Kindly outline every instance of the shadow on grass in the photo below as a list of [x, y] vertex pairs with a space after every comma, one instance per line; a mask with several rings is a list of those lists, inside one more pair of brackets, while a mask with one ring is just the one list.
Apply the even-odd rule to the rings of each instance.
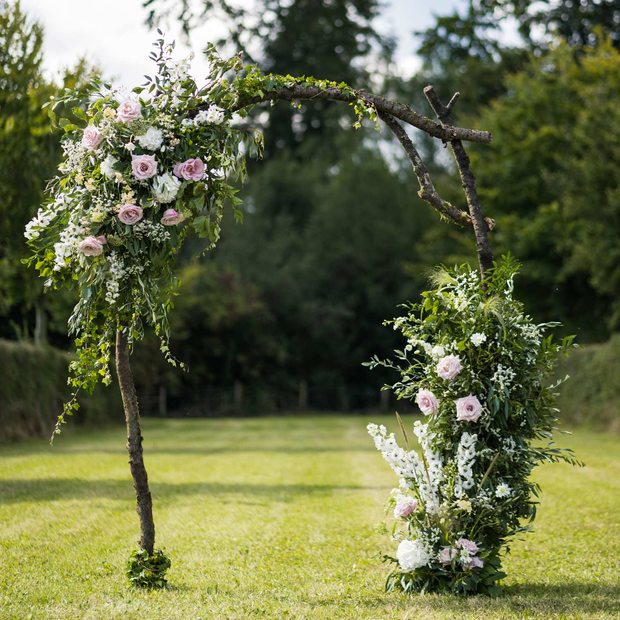
[[[617, 586], [609, 584], [589, 583], [575, 583], [568, 581], [562, 584], [530, 583], [517, 584], [503, 587], [500, 597], [493, 599], [483, 595], [468, 597], [431, 594], [423, 595], [394, 593], [377, 596], [360, 596], [349, 599], [349, 603], [379, 612], [383, 608], [389, 607], [391, 610], [396, 603], [403, 611], [414, 608], [422, 615], [434, 611], [442, 611], [456, 615], [465, 611], [473, 613], [478, 609], [485, 618], [487, 612], [521, 614], [527, 618], [529, 613], [539, 616], [565, 614], [570, 618], [575, 613], [608, 614], [617, 614], [620, 610], [620, 603]], [[313, 607], [341, 607], [343, 603], [342, 597], [307, 597], [304, 601]]]
[[[47, 479], [25, 480], [6, 479], [1, 481], [0, 490], [0, 503], [13, 503], [96, 498], [100, 497], [109, 499], [136, 501], [131, 480], [95, 480], [72, 478], [49, 478]], [[241, 494], [246, 497], [259, 496], [276, 501], [283, 502], [292, 501], [300, 495], [321, 497], [330, 496], [335, 492], [383, 489], [379, 487], [348, 485], [283, 485], [201, 482], [176, 484], [151, 482], [150, 488], [159, 503], [179, 496], [198, 495], [222, 495]]]
[[[333, 453], [377, 452], [374, 446], [353, 447], [329, 446], [242, 446], [195, 447], [171, 448], [154, 446], [146, 446], [145, 451], [149, 456], [153, 454], [176, 455], [184, 456], [189, 455], [212, 455], [229, 453], [234, 454], [268, 453], [281, 454]], [[53, 448], [54, 453], [71, 454], [92, 453], [126, 454], [126, 447], [121, 445], [117, 447], [102, 448], [98, 447], [93, 448], [81, 447]]]

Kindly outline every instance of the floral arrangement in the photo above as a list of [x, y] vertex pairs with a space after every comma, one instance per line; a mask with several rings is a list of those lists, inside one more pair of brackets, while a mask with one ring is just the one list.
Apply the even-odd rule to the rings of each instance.
[[[26, 226], [25, 235], [34, 253], [28, 262], [35, 262], [48, 289], [77, 286], [81, 297], [69, 321], [69, 331], [77, 337], [78, 360], [72, 363], [74, 394], [59, 419], [57, 433], [65, 415], [77, 407], [75, 396], [81, 387], [91, 390], [99, 378], [107, 385], [111, 380], [109, 368], [110, 348], [118, 325], [127, 327], [131, 338], [141, 338], [146, 324], [154, 327], [161, 340], [161, 350], [174, 366], [178, 362], [169, 353], [167, 311], [172, 307], [171, 294], [177, 283], [174, 273], [174, 259], [188, 233], [194, 232], [209, 240], [207, 250], [218, 241], [225, 204], [231, 204], [238, 221], [242, 217], [234, 183], [245, 176], [245, 164], [240, 147], [247, 133], [231, 125], [232, 113], [219, 105], [229, 97], [231, 89], [222, 74], [239, 68], [239, 57], [223, 62], [212, 49], [208, 50], [211, 72], [202, 88], [189, 75], [191, 57], [178, 63], [172, 59], [174, 44], [165, 46], [163, 38], [156, 43], [158, 51], [151, 54], [158, 71], [154, 79], [128, 93], [95, 80], [90, 92], [69, 91], [51, 103], [50, 114], [56, 122], [54, 109], [60, 104], [72, 107], [75, 124], [63, 118], [57, 124], [65, 129], [62, 143], [65, 159], [48, 188], [49, 200]], [[249, 143], [260, 150], [261, 137], [254, 137]]]
[[408, 339], [404, 351], [396, 351], [399, 363], [374, 358], [368, 366], [382, 365], [398, 370], [402, 379], [391, 387], [399, 397], [415, 400], [427, 422], [415, 421], [414, 428], [422, 453], [411, 450], [400, 418], [407, 449], [401, 447], [383, 425], [370, 424], [367, 428], [375, 443], [400, 480], [400, 486], [392, 491], [387, 509], [393, 513], [392, 541], [399, 542], [395, 557], [384, 555], [384, 560], [395, 565], [385, 582], [388, 590], [499, 594], [497, 583], [503, 576], [500, 553], [512, 536], [530, 530], [535, 516], [539, 486], [529, 478], [534, 467], [543, 462], [564, 461], [578, 465], [571, 451], [553, 447], [552, 434], [558, 421], [554, 389], [561, 383], [548, 384], [559, 353], [566, 354], [574, 345], [570, 336], [557, 343], [545, 331], [558, 323], [535, 324], [512, 295], [514, 278], [519, 264], [509, 255], [490, 274], [483, 289], [479, 274], [465, 266], [458, 269], [439, 268], [432, 274], [433, 289], [422, 294], [423, 303], [407, 305], [408, 314], [389, 322]]
[[[262, 135], [245, 131], [239, 123], [268, 92], [293, 86], [340, 89], [344, 97], [352, 97], [358, 126], [365, 115], [377, 122], [375, 108], [358, 98], [348, 85], [309, 77], [265, 75], [254, 65], [244, 66], [240, 55], [223, 60], [212, 45], [205, 50], [210, 70], [203, 85], [199, 86], [189, 73], [192, 56], [182, 61], [173, 60], [174, 43], [167, 45], [161, 37], [150, 56], [157, 66], [157, 75], [128, 93], [96, 79], [88, 92], [67, 89], [62, 97], [52, 98], [47, 108], [54, 124], [64, 129], [62, 142], [65, 158], [47, 189], [49, 198], [26, 227], [25, 236], [33, 254], [24, 262], [35, 265], [49, 290], [64, 286], [78, 288], [80, 298], [69, 321], [69, 333], [74, 335], [79, 359], [71, 364], [73, 393], [58, 420], [55, 433], [78, 406], [76, 395], [82, 387], [91, 392], [98, 381], [112, 382], [108, 362], [117, 327], [127, 331], [130, 344], [143, 336], [145, 326], [152, 326], [161, 339], [161, 350], [171, 364], [186, 367], [170, 355], [167, 313], [173, 307], [172, 296], [179, 283], [174, 273], [174, 261], [186, 237], [192, 232], [209, 240], [206, 250], [213, 248], [219, 239], [225, 205], [231, 205], [236, 221], [242, 221], [238, 185], [246, 179], [245, 154], [261, 155]], [[70, 110], [75, 119], [55, 118], [59, 104]]]

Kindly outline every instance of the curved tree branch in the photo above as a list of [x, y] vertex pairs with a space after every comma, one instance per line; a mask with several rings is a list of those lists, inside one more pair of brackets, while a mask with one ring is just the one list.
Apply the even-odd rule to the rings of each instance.
[[[326, 99], [342, 101], [351, 103], [359, 99], [375, 108], [378, 113], [389, 114], [425, 132], [431, 136], [446, 141], [461, 140], [484, 143], [491, 143], [493, 135], [489, 132], [456, 127], [440, 124], [414, 111], [411, 107], [389, 99], [369, 93], [363, 89], [356, 91], [352, 95], [337, 87], [324, 89], [317, 86], [306, 86], [296, 85], [286, 88], [267, 92], [262, 96], [244, 100], [235, 105], [232, 110], [237, 111], [262, 102], [280, 100], [290, 101], [299, 100]], [[210, 104], [195, 109], [198, 110]]]
[[[493, 267], [493, 255], [488, 237], [488, 223], [483, 216], [475, 182], [475, 177], [471, 168], [469, 158], [460, 139], [453, 139], [449, 141], [458, 168], [470, 213], [476, 240], [477, 250], [483, 284], [486, 272]], [[449, 129], [453, 126], [450, 110], [458, 97], [458, 93], [453, 96], [448, 106], [444, 106], [431, 85], [424, 88], [424, 93], [444, 128]]]
[[[441, 198], [434, 187], [428, 171], [418, 152], [404, 129], [395, 118], [387, 114], [379, 113], [379, 117], [390, 129], [396, 136], [410, 160], [420, 186], [419, 196], [433, 207], [444, 217], [461, 226], [472, 229], [474, 228], [471, 216]], [[494, 220], [486, 220], [485, 223], [490, 231], [494, 227]]]

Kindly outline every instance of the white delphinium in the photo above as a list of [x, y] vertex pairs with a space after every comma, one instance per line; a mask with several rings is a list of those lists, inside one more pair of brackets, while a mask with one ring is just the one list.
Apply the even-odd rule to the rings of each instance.
[[114, 179], [116, 175], [116, 171], [113, 167], [119, 160], [112, 155], [109, 155], [101, 162], [100, 167], [101, 173], [108, 179]]
[[431, 348], [430, 355], [435, 359], [439, 359], [445, 356], [445, 349], [442, 345], [437, 345]]
[[120, 294], [120, 282], [125, 275], [124, 263], [117, 255], [115, 251], [111, 251], [107, 257], [109, 265], [108, 278], [106, 281], [106, 293], [105, 298], [109, 305], [114, 305]]
[[415, 540], [403, 540], [399, 545], [396, 555], [402, 570], [409, 572], [421, 567], [429, 564], [431, 557], [423, 541], [419, 539]]
[[485, 334], [481, 333], [474, 333], [471, 337], [470, 339], [473, 345], [477, 347], [478, 347], [484, 342], [487, 340], [487, 336]]
[[401, 480], [401, 486], [408, 489], [409, 485], [406, 478], [418, 480], [418, 472], [421, 465], [419, 458], [415, 452], [407, 452], [396, 443], [394, 433], [387, 435], [387, 430], [384, 425], [369, 424], [367, 427], [369, 434], [373, 437], [376, 448], [380, 451], [383, 457]]
[[505, 483], [502, 483], [498, 485], [496, 489], [495, 494], [497, 498], [503, 498], [508, 497], [510, 496], [512, 491], [510, 487]]
[[54, 244], [55, 261], [54, 271], [59, 271], [67, 266], [67, 261], [75, 252], [79, 243], [84, 237], [86, 232], [83, 226], [69, 222], [66, 228], [60, 233], [60, 241]]
[[182, 181], [168, 172], [156, 177], [153, 182], [153, 196], [156, 201], [163, 204], [174, 201], [181, 186]]
[[472, 435], [465, 431], [461, 436], [457, 452], [457, 464], [458, 476], [455, 482], [454, 492], [457, 499], [461, 497], [464, 492], [472, 488], [475, 484], [473, 474], [473, 465], [476, 455], [475, 445], [477, 440], [477, 434]]
[[423, 424], [417, 420], [414, 425], [414, 433], [417, 437], [424, 453], [426, 463], [420, 462], [418, 468], [418, 483], [420, 496], [424, 501], [426, 512], [430, 514], [437, 514], [440, 510], [441, 503], [440, 499], [439, 486], [444, 479], [443, 460], [439, 453], [432, 450], [430, 444], [434, 438], [433, 434], [428, 432], [428, 424]]
[[25, 227], [24, 236], [29, 240], [39, 237], [41, 230], [47, 227], [58, 213], [54, 208], [57, 203], [53, 203], [47, 207], [39, 209], [36, 216], [29, 221]]
[[163, 142], [163, 132], [156, 127], [150, 126], [144, 134], [136, 137], [136, 140], [142, 148], [149, 150], [154, 151], [160, 148]]

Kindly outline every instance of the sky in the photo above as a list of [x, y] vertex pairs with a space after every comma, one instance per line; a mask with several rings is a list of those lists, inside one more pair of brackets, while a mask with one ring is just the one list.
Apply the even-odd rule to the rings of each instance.
[[[91, 0], [21, 0], [22, 7], [29, 17], [37, 19], [45, 28], [44, 63], [48, 75], [75, 64], [77, 57], [84, 56], [103, 70], [106, 77], [114, 79], [115, 83], [131, 88], [142, 83], [144, 74], [154, 74], [154, 65], [147, 57], [158, 34], [153, 30], [149, 31], [144, 22], [147, 12], [142, 6], [142, 0], [106, 0], [102, 2]], [[399, 73], [405, 77], [411, 76], [420, 65], [415, 53], [416, 43], [413, 31], [425, 29], [434, 23], [433, 14], [447, 14], [466, 5], [466, 0], [387, 0], [387, 6], [376, 25], [380, 32], [396, 36], [398, 44], [396, 62]], [[193, 49], [196, 53], [192, 73], [198, 78], [206, 72], [206, 64], [200, 53], [207, 41], [218, 39], [217, 25], [203, 27], [192, 36]], [[167, 38], [176, 38], [179, 59], [186, 56], [191, 49], [180, 43], [179, 31], [169, 27], [166, 31]]]

